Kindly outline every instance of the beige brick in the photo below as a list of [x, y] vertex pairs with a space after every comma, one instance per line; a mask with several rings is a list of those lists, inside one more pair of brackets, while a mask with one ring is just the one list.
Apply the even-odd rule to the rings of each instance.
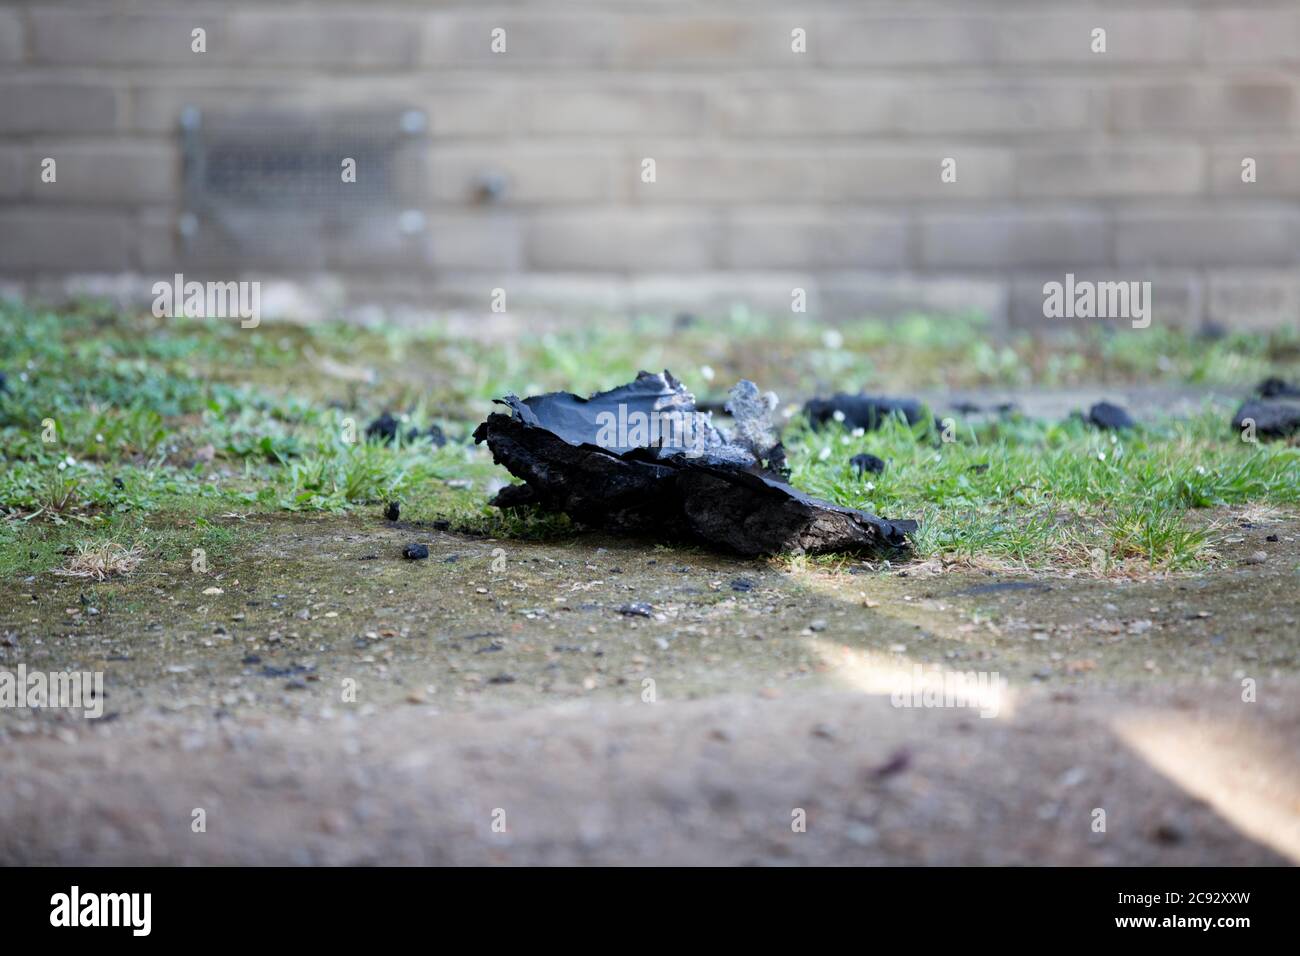
[[[835, 148], [823, 150], [810, 165], [811, 173], [824, 183], [823, 197], [830, 202], [861, 200], [921, 200], [948, 201], [978, 198], [1006, 198], [1013, 194], [1012, 156], [1007, 150], [964, 144], [945, 144], [926, 149], [918, 147]], [[956, 160], [956, 182], [941, 182], [941, 163], [948, 158]]]
[[[1300, 196], [1300, 146], [1261, 146], [1257, 143], [1240, 145], [1236, 147], [1219, 147], [1214, 150], [1211, 166], [1211, 181], [1214, 193], [1244, 199], [1263, 196]], [[1256, 182], [1244, 183], [1242, 161], [1248, 157], [1255, 160]]]
[[84, 134], [111, 131], [117, 126], [121, 110], [120, 93], [108, 86], [65, 82], [58, 80], [0, 80], [0, 134], [17, 133], [67, 133]]
[[1186, 210], [1138, 209], [1127, 208], [1117, 211], [1115, 225], [1115, 256], [1119, 265], [1242, 265], [1265, 266], [1300, 263], [1300, 214], [1293, 210], [1264, 207], [1239, 207], [1217, 204]]
[[24, 193], [28, 176], [28, 163], [24, 149], [18, 146], [0, 145], [0, 199], [15, 199], [21, 197]]
[[148, 275], [163, 274], [172, 269], [179, 261], [180, 238], [178, 224], [179, 211], [171, 207], [147, 207], [140, 211], [136, 226], [136, 255], [139, 268]]
[[[102, 12], [82, 6], [44, 9], [38, 6], [31, 10], [33, 55], [36, 62], [73, 65], [119, 65], [204, 67], [229, 61], [224, 48], [226, 29], [226, 18], [208, 12], [180, 13], [160, 9], [146, 13]], [[192, 48], [192, 30], [200, 27], [206, 30], [207, 53], [195, 53]]]
[[569, 83], [563, 85], [547, 82], [531, 86], [526, 113], [529, 131], [540, 134], [695, 134], [707, 125], [707, 98], [699, 89], [610, 87], [592, 89], [590, 82], [579, 86]]
[[1257, 270], [1214, 270], [1209, 274], [1207, 315], [1208, 319], [1234, 329], [1269, 329], [1300, 324], [1300, 270]]
[[0, 272], [79, 272], [99, 270], [125, 270], [131, 267], [132, 218], [125, 212], [20, 207], [0, 210]]
[[1203, 48], [1210, 63], [1256, 65], [1300, 62], [1300, 11], [1283, 9], [1254, 9], [1250, 10], [1207, 10], [1203, 18]]
[[435, 137], [505, 137], [525, 130], [531, 114], [525, 107], [527, 94], [503, 83], [467, 85], [451, 85], [438, 81], [432, 89], [413, 95], [398, 93], [391, 98], [399, 102], [408, 101], [426, 110], [431, 135]]
[[996, 209], [960, 213], [938, 212], [921, 214], [920, 227], [921, 265], [935, 270], [972, 268], [1027, 267], [1061, 264], [1073, 269], [1103, 264], [1109, 261], [1109, 226], [1104, 211], [1086, 207], [1061, 207], [1046, 209], [1036, 207], [1032, 209]]
[[691, 209], [654, 209], [611, 208], [537, 211], [527, 227], [526, 249], [528, 265], [544, 270], [602, 271], [697, 271], [717, 265], [721, 231], [714, 216]]
[[[335, 70], [374, 68], [388, 70], [414, 66], [420, 58], [422, 21], [416, 14], [370, 10], [352, 13], [306, 8], [301, 13], [242, 10], [231, 15], [229, 30], [229, 60], [237, 63], [270, 68], [313, 66]], [[209, 52], [224, 55], [209, 32]]]
[[[630, 279], [626, 307], [634, 312], [678, 315], [684, 312], [712, 315], [726, 314], [739, 305], [755, 313], [794, 317], [791, 311], [793, 289], [805, 289], [809, 311], [813, 311], [815, 300], [815, 279], [806, 273], [765, 271], [744, 273], [739, 271], [635, 275]], [[697, 380], [691, 384], [698, 386], [704, 384]]]
[[[180, 157], [175, 147], [168, 143], [140, 141], [109, 141], [92, 144], [71, 144], [54, 141], [37, 141], [29, 149], [28, 196], [39, 202], [119, 203], [146, 202], [167, 202], [179, 193]], [[40, 164], [45, 156], [56, 160], [57, 180], [53, 183], [42, 183]]]
[[[524, 67], [549, 66], [573, 68], [607, 65], [612, 59], [620, 28], [618, 21], [600, 13], [539, 15], [525, 10], [502, 10], [491, 14], [451, 12], [439, 12], [426, 17], [422, 26], [421, 63], [433, 67], [472, 66], [508, 70]], [[506, 52], [496, 53], [492, 51], [493, 29], [505, 29]]]
[[21, 13], [15, 10], [0, 10], [0, 63], [6, 64], [22, 62], [24, 56], [24, 26]]
[[1097, 326], [1110, 326], [1136, 334], [1142, 333], [1132, 328], [1133, 319], [1049, 318], [1044, 315], [1044, 285], [1049, 282], [1064, 282], [1067, 273], [1074, 273], [1076, 282], [1151, 282], [1150, 318], [1152, 327], [1198, 328], [1204, 320], [1205, 294], [1203, 277], [1194, 271], [1179, 269], [1120, 268], [1077, 270], [1067, 268], [1013, 276], [1010, 292], [1010, 318], [1013, 326], [1047, 332], [1077, 330]]
[[621, 19], [616, 36], [616, 64], [623, 67], [660, 70], [683, 67], [713, 69], [751, 68], [781, 66], [796, 68], [811, 65], [811, 54], [798, 54], [792, 51], [791, 29], [800, 25], [798, 17], [774, 17], [746, 11], [720, 16], [700, 12], [686, 16], [660, 13], [650, 16], [630, 16]]
[[365, 212], [350, 218], [342, 226], [327, 230], [322, 237], [325, 267], [346, 272], [360, 270], [390, 271], [427, 266], [431, 263], [432, 237], [428, 229], [410, 233], [400, 227], [399, 214], [395, 211]]
[[892, 66], [977, 65], [993, 63], [997, 55], [1002, 24], [990, 17], [945, 12], [929, 16], [804, 16], [796, 14], [786, 19], [815, 21], [808, 29], [808, 55], [820, 63], [835, 66], [887, 67]]
[[[697, 202], [701, 203], [794, 202], [816, 199], [823, 193], [817, 153], [804, 149], [755, 149], [736, 146], [714, 147], [696, 147], [673, 144], [646, 145], [643, 151], [626, 154], [623, 177], [630, 195], [637, 203], [662, 203]], [[657, 180], [652, 183], [641, 182], [642, 161], [647, 158], [655, 159]]]
[[717, 98], [717, 124], [729, 133], [740, 135], [802, 135], [880, 133], [898, 128], [902, 91], [900, 85], [869, 80], [822, 82], [810, 82], [792, 79], [790, 83], [750, 85], [721, 93]]
[[184, 108], [194, 105], [206, 114], [228, 114], [276, 112], [301, 112], [325, 117], [337, 113], [392, 113], [396, 127], [398, 113], [405, 108], [423, 109], [433, 134], [440, 135], [439, 123], [471, 134], [481, 122], [471, 120], [464, 114], [487, 101], [471, 96], [460, 104], [466, 110], [460, 117], [449, 116], [445, 110], [436, 110], [458, 91], [444, 88], [432, 97], [422, 85], [408, 78], [399, 80], [364, 78], [325, 81], [315, 78], [301, 82], [275, 82], [262, 78], [245, 82], [237, 72], [221, 73], [221, 82], [194, 83], [194, 77], [187, 73], [183, 82], [164, 84], [151, 75], [133, 89], [131, 105], [132, 128], [141, 132], [175, 134]]
[[969, 133], [1025, 133], [1038, 135], [1047, 132], [1085, 130], [1090, 124], [1090, 90], [1082, 85], [1042, 84], [1011, 80], [999, 83], [959, 84], [955, 83], [920, 87], [908, 90], [901, 112], [903, 130], [913, 133], [947, 135]]
[[743, 209], [729, 214], [726, 225], [726, 265], [735, 268], [900, 268], [906, 265], [909, 231], [906, 219], [896, 214], [807, 208], [803, 209]]
[[1007, 284], [1002, 278], [925, 274], [906, 272], [868, 272], [853, 271], [818, 274], [821, 315], [839, 319], [870, 317], [897, 318], [920, 312], [936, 315], [963, 315], [973, 313], [985, 315], [994, 326], [1005, 324], [1007, 312]]
[[1179, 131], [1221, 132], [1227, 130], [1284, 131], [1296, 128], [1298, 115], [1296, 82], [1286, 78], [1232, 78], [1223, 80], [1161, 81], [1117, 84], [1111, 88], [1109, 106], [1113, 128], [1124, 132]]
[[[436, 146], [430, 158], [430, 196], [436, 202], [500, 204], [531, 203], [590, 202], [615, 199], [622, 188], [618, 167], [620, 154], [613, 147], [599, 144], [560, 145], [507, 143], [503, 144]], [[498, 179], [504, 183], [504, 192], [493, 201], [482, 193], [485, 179]]]
[[1203, 189], [1205, 180], [1205, 160], [1200, 146], [1188, 143], [1171, 142], [1163, 145], [1081, 145], [1077, 148], [1023, 149], [1017, 156], [1015, 177], [1019, 195], [1026, 197], [1091, 198], [1196, 194]]
[[[1107, 9], [1084, 12], [1007, 12], [998, 18], [998, 61], [1011, 64], [1031, 64], [1055, 67], [1073, 64], [1088, 64], [1101, 69], [1120, 64], [1152, 65], [1196, 62], [1200, 53], [1200, 29], [1198, 13], [1173, 9], [1134, 11]], [[1093, 28], [1106, 29], [1106, 53], [1095, 53], [1092, 49]]]
[[485, 270], [512, 272], [522, 268], [524, 257], [524, 228], [519, 216], [512, 212], [499, 210], [460, 212], [439, 210], [430, 214], [433, 265], [440, 270]]

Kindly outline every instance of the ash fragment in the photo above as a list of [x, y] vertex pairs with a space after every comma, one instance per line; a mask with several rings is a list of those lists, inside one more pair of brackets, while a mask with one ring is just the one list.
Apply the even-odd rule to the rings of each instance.
[[1262, 398], [1300, 398], [1300, 385], [1295, 385], [1277, 377], [1269, 377], [1260, 382], [1257, 388], [1258, 395]]
[[1239, 431], [1246, 427], [1248, 422], [1253, 422], [1256, 436], [1272, 439], [1286, 438], [1300, 431], [1300, 399], [1272, 398], [1247, 400], [1239, 409], [1232, 420], [1233, 427]]
[[486, 442], [495, 460], [524, 483], [502, 491], [495, 503], [503, 507], [533, 506], [563, 512], [580, 523], [615, 533], [637, 533], [693, 541], [750, 556], [783, 552], [865, 552], [906, 546], [905, 535], [918, 527], [914, 521], [891, 521], [815, 499], [784, 482], [777, 470], [785, 460], [771, 425], [769, 401], [750, 382], [739, 385], [727, 404], [739, 423], [740, 439], [726, 434], [696, 409], [693, 396], [667, 371], [660, 375], [641, 371], [633, 382], [586, 399], [564, 392], [521, 398], [512, 395], [497, 401], [509, 411], [493, 413], [474, 433], [475, 442]]
[[885, 461], [878, 457], [867, 453], [862, 453], [851, 457], [850, 464], [856, 473], [860, 476], [870, 473], [877, 474], [883, 473], [886, 465]]
[[849, 427], [859, 427], [869, 431], [877, 429], [891, 415], [901, 415], [909, 425], [914, 425], [923, 419], [923, 409], [921, 403], [914, 399], [858, 394], [839, 393], [828, 399], [810, 399], [803, 408], [812, 425], [820, 425], [837, 417], [837, 412], [843, 416], [841, 420]]
[[1088, 422], [1098, 428], [1105, 430], [1123, 430], [1135, 427], [1135, 422], [1124, 408], [1107, 402], [1100, 402], [1095, 404], [1090, 408], [1086, 418]]
[[[367, 425], [365, 432], [366, 437], [375, 439], [385, 444], [392, 444], [399, 434], [400, 420], [386, 411]], [[447, 440], [444, 431], [435, 423], [423, 432], [413, 426], [405, 432], [405, 441], [410, 444], [422, 436], [429, 438], [434, 447], [446, 446]]]

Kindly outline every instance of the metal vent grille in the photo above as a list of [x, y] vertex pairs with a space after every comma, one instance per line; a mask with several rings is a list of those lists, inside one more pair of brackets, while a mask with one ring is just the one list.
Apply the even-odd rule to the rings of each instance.
[[[424, 227], [421, 213], [428, 125], [421, 111], [398, 109], [377, 112], [311, 115], [270, 112], [247, 114], [209, 113], [190, 106], [182, 114], [184, 169], [184, 210], [179, 227], [186, 260], [257, 267], [347, 265], [374, 255], [377, 247], [394, 254], [413, 250]], [[355, 182], [343, 181], [343, 160], [355, 160]]]

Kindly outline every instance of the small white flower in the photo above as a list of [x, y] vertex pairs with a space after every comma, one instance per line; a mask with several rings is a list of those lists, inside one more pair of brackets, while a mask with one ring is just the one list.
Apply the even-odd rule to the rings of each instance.
[[700, 367], [700, 374], [705, 380], [710, 382], [714, 380], [716, 374], [713, 368], [707, 364]]
[[874, 482], [867, 482], [865, 486], [865, 491], [869, 493], [869, 492], [874, 491], [875, 487]]
[[828, 446], [821, 449], [818, 456], [818, 461], [825, 461], [831, 456], [831, 450]]
[[832, 417], [835, 421], [840, 423], [844, 422], [846, 417], [843, 411], [839, 409], [833, 411]]
[[826, 330], [822, 336], [822, 341], [825, 348], [830, 349], [838, 349], [842, 347], [844, 342], [842, 334], [836, 330]]
[[1099, 461], [1106, 461], [1106, 455], [1105, 451], [1099, 451], [1097, 455]]
[[850, 437], [847, 435], [845, 435], [840, 437], [841, 444], [846, 446], [850, 444]]
[[104, 443], [104, 437], [100, 434], [96, 434], [95, 439], [97, 443]]
[[862, 437], [865, 433], [865, 429], [862, 427], [856, 427], [851, 432], [852, 437]]

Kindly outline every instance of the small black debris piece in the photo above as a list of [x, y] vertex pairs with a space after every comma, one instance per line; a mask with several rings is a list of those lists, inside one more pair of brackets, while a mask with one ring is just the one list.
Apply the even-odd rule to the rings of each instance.
[[402, 553], [404, 558], [410, 560], [420, 560], [429, 558], [429, 550], [426, 545], [419, 543], [410, 543], [405, 546]]
[[399, 421], [386, 410], [384, 413], [367, 425], [365, 432], [366, 438], [376, 438], [385, 443], [392, 443], [396, 438], [398, 431]]
[[618, 612], [625, 616], [636, 616], [648, 618], [652, 616], [653, 610], [650, 604], [639, 602], [635, 602], [618, 607]]
[[1124, 408], [1107, 402], [1098, 402], [1091, 407], [1086, 417], [1086, 421], [1098, 428], [1105, 430], [1121, 430], [1134, 428], [1136, 424]]
[[115, 489], [121, 490], [125, 488], [125, 485], [123, 481], [120, 477], [115, 476], [112, 480], [112, 483]]
[[260, 664], [261, 660], [260, 656], [253, 654], [248, 654], [241, 660], [241, 664], [250, 665]]
[[499, 685], [514, 683], [516, 680], [516, 676], [506, 673], [500, 673], [488, 679], [488, 684]]
[[744, 578], [739, 578], [730, 582], [730, 586], [733, 591], [745, 593], [753, 590], [755, 585], [751, 580]]
[[883, 472], [886, 464], [884, 460], [876, 456], [864, 453], [853, 456], [850, 460], [850, 465], [859, 476], [869, 473], [878, 474]]
[[[734, 388], [728, 405], [737, 422], [737, 438], [722, 431], [696, 408], [693, 396], [667, 371], [659, 375], [641, 371], [634, 382], [585, 398], [566, 393], [551, 393], [522, 399], [512, 395], [497, 401], [509, 411], [490, 415], [473, 434], [476, 442], [486, 442], [495, 460], [530, 487], [535, 507], [567, 513], [576, 522], [616, 533], [649, 534], [670, 540], [687, 539], [750, 556], [800, 550], [810, 553], [872, 551], [903, 547], [916, 522], [889, 520], [815, 499], [786, 483], [778, 470], [784, 461], [779, 444], [760, 447], [775, 440], [775, 430], [764, 420], [774, 404], [748, 382]], [[494, 503], [504, 507], [519, 507], [527, 493], [504, 489]]]
[[1263, 398], [1300, 398], [1300, 386], [1288, 382], [1278, 377], [1269, 377], [1259, 383], [1256, 390], [1258, 395]]
[[1278, 542], [1280, 537], [1276, 534], [1268, 534], [1265, 539], [1268, 542]]
[[[376, 438], [387, 445], [395, 441], [399, 433], [400, 421], [389, 412], [386, 411], [368, 425], [365, 432], [367, 438]], [[418, 428], [412, 427], [405, 432], [405, 441], [411, 443], [422, 437], [427, 437], [436, 448], [446, 446], [447, 440], [444, 432], [436, 423], [422, 432]]]
[[264, 677], [271, 678], [294, 677], [304, 674], [310, 674], [315, 668], [297, 664], [293, 664], [288, 667], [277, 667], [270, 665], [264, 666], [259, 673]]
[[828, 399], [811, 399], [805, 405], [804, 411], [813, 425], [821, 425], [833, 419], [837, 411], [843, 414], [843, 423], [852, 428], [860, 427], [866, 430], [875, 430], [891, 415], [902, 415], [910, 426], [922, 420], [923, 412], [921, 403], [914, 399], [860, 394], [856, 395], [840, 393]]
[[400, 504], [395, 501], [387, 502], [384, 513], [384, 517], [389, 521], [396, 522], [400, 517]]
[[1300, 401], [1281, 398], [1269, 399], [1249, 400], [1243, 404], [1234, 417], [1232, 423], [1233, 427], [1239, 431], [1247, 427], [1248, 422], [1253, 422], [1256, 436], [1269, 439], [1286, 438], [1300, 430]]
[[879, 780], [893, 776], [906, 770], [912, 765], [912, 755], [908, 750], [900, 748], [894, 751], [886, 761], [870, 770], [870, 777]]

